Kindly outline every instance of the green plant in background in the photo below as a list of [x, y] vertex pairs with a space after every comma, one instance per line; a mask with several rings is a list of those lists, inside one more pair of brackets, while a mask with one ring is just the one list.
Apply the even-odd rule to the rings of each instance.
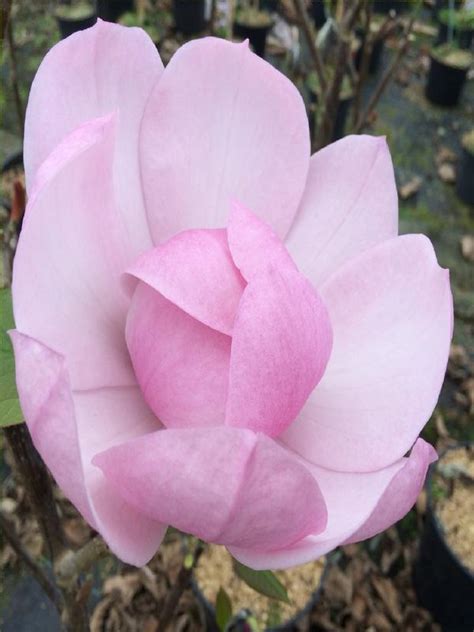
[[94, 7], [91, 3], [87, 2], [79, 1], [81, 2], [74, 3], [70, 5], [62, 4], [58, 6], [56, 10], [56, 14], [59, 18], [63, 19], [78, 20], [87, 18], [93, 15], [95, 11]]

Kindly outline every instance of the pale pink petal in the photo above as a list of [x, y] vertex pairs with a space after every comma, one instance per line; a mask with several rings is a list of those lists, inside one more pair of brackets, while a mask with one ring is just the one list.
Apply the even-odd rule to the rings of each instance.
[[168, 427], [213, 426], [224, 422], [227, 394], [231, 341], [230, 337], [206, 326], [187, 314], [146, 284], [140, 282], [135, 291], [127, 321], [126, 338], [136, 376], [146, 401], [164, 425]]
[[324, 148], [312, 156], [305, 192], [297, 215], [286, 242], [289, 251], [301, 271], [317, 287], [345, 262], [371, 247], [398, 234], [398, 211], [397, 192], [392, 162], [384, 137], [358, 136], [348, 136]]
[[174, 429], [159, 431], [111, 449], [95, 457], [94, 462], [125, 499], [154, 520], [167, 523], [207, 541], [267, 550], [289, 545], [310, 533], [323, 530], [326, 523], [326, 510], [317, 484], [306, 468], [292, 455], [270, 439], [248, 430], [222, 427], [215, 428]]
[[409, 458], [404, 458], [383, 469], [368, 473], [335, 472], [304, 462], [317, 481], [327, 505], [328, 517], [326, 529], [317, 535], [310, 535], [291, 546], [270, 552], [258, 552], [235, 547], [229, 547], [231, 554], [241, 562], [255, 569], [274, 569], [285, 568], [308, 562], [326, 554], [338, 546], [350, 541], [356, 541], [370, 537], [389, 527], [404, 516], [413, 505], [422, 488], [429, 464], [436, 458], [436, 454], [430, 445], [420, 439], [414, 445]]
[[262, 221], [251, 211], [235, 200], [232, 204], [227, 229], [227, 236], [230, 250], [235, 264], [248, 282], [256, 274], [267, 271], [270, 266], [280, 266], [296, 268], [284, 245], [270, 226]]
[[120, 287], [120, 276], [131, 260], [132, 256], [129, 242], [118, 212], [111, 185], [111, 166], [114, 148], [115, 125], [114, 118], [106, 117], [86, 123], [67, 137], [43, 164], [38, 174], [37, 183], [28, 204], [14, 263], [13, 278], [13, 302], [16, 325], [20, 331], [40, 341], [65, 356], [73, 388], [89, 388], [101, 386], [136, 384], [125, 343], [124, 330], [128, 301]]
[[82, 123], [117, 110], [119, 122], [118, 131], [118, 150], [115, 160], [114, 181], [130, 240], [136, 254], [150, 246], [150, 238], [144, 208], [141, 188], [137, 149], [140, 125], [146, 101], [153, 87], [161, 75], [163, 66], [152, 41], [143, 30], [136, 28], [127, 28], [99, 20], [94, 27], [77, 33], [58, 43], [45, 57], [32, 84], [26, 115], [24, 156], [27, 184], [30, 191], [38, 168], [51, 152], [68, 134]]
[[291, 267], [285, 268], [269, 268], [268, 272], [253, 277], [244, 292], [236, 318], [232, 342], [226, 424], [260, 431], [272, 436], [277, 436], [295, 419], [309, 395], [321, 378], [331, 352], [332, 332], [326, 309], [319, 296], [305, 279]]
[[144, 404], [137, 387], [108, 388], [72, 393], [64, 358], [39, 342], [14, 330], [10, 333], [14, 346], [18, 389], [22, 408], [33, 442], [62, 490], [93, 528], [99, 531], [115, 554], [125, 562], [139, 566], [144, 564], [155, 554], [167, 527], [141, 514], [116, 493], [98, 470], [91, 465], [91, 459], [97, 451], [101, 452], [116, 444], [157, 429], [160, 425]]
[[129, 268], [128, 272], [154, 289], [170, 301], [201, 322], [225, 334], [231, 334], [238, 305], [245, 285], [245, 281], [235, 266], [230, 253], [225, 229], [193, 230], [181, 232], [161, 245], [143, 255]]
[[293, 84], [270, 65], [249, 51], [248, 44], [233, 44], [222, 39], [205, 38], [187, 43], [180, 48], [169, 63], [147, 106], [141, 133], [141, 163], [146, 206], [153, 239], [157, 243], [184, 229], [225, 227], [232, 199], [238, 199], [271, 225], [281, 238], [285, 235], [292, 221], [304, 189], [310, 154], [308, 124], [303, 100]]
[[288, 429], [283, 438], [286, 444], [314, 463], [333, 469], [348, 471], [369, 471], [381, 468], [397, 460], [406, 453], [429, 418], [436, 403], [445, 373], [452, 333], [453, 310], [448, 271], [439, 267], [430, 241], [422, 235], [407, 235], [383, 243], [350, 262], [321, 287], [320, 292], [329, 313], [334, 335], [334, 344], [331, 357], [322, 380], [311, 395], [296, 422]]

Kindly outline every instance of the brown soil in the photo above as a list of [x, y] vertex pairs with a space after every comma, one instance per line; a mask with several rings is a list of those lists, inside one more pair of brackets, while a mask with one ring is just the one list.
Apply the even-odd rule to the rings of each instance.
[[461, 448], [447, 452], [438, 465], [439, 476], [443, 478], [446, 483], [444, 489], [448, 491], [446, 497], [439, 499], [436, 506], [436, 513], [441, 523], [447, 542], [465, 566], [474, 571], [474, 448]]
[[[223, 587], [229, 596], [235, 613], [244, 608], [250, 609], [260, 623], [266, 624], [270, 612], [275, 606], [275, 602], [251, 589], [235, 575], [232, 565], [232, 558], [223, 546], [211, 545], [206, 550], [201, 558], [195, 574], [198, 585], [209, 602], [214, 605], [219, 588]], [[291, 618], [308, 603], [313, 593], [319, 586], [325, 565], [325, 558], [285, 571], [277, 571], [276, 575], [286, 588], [291, 604], [279, 603], [278, 607], [282, 623]]]

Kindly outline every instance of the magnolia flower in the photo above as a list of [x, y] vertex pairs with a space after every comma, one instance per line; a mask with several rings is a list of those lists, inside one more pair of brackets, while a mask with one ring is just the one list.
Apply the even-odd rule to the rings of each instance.
[[452, 331], [452, 301], [447, 271], [439, 268], [430, 241], [422, 235], [397, 236], [397, 196], [391, 159], [384, 139], [352, 135], [310, 156], [307, 116], [299, 92], [285, 77], [242, 45], [208, 37], [182, 46], [165, 69], [145, 32], [100, 22], [56, 45], [44, 60], [33, 83], [27, 111], [24, 152], [29, 201], [14, 266], [13, 295], [17, 331], [12, 332], [22, 408], [35, 444], [63, 491], [123, 561], [142, 566], [155, 553], [169, 525], [227, 547], [237, 559], [255, 568], [282, 568], [314, 559], [340, 544], [371, 537], [401, 518], [414, 503], [436, 452], [418, 436], [435, 405], [443, 379]]

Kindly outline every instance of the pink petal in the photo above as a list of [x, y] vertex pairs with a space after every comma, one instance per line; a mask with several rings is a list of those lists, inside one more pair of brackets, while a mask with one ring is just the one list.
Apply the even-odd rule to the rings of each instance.
[[233, 44], [221, 39], [207, 38], [187, 43], [179, 49], [166, 68], [148, 103], [142, 127], [141, 142], [141, 164], [148, 217], [153, 239], [157, 243], [184, 229], [225, 227], [231, 199], [238, 199], [271, 224], [280, 237], [285, 235], [292, 221], [305, 185], [310, 153], [308, 126], [303, 100], [294, 85], [270, 65], [249, 51], [247, 44]]
[[193, 230], [181, 232], [156, 248], [144, 254], [132, 266], [128, 272], [147, 284], [190, 315], [212, 328], [229, 335], [232, 333], [234, 319], [245, 284], [245, 282], [234, 264], [228, 247], [226, 231], [221, 229], [213, 230]]
[[255, 569], [280, 569], [306, 563], [328, 553], [339, 545], [371, 537], [387, 528], [403, 517], [414, 504], [422, 488], [429, 464], [436, 458], [436, 454], [430, 445], [420, 439], [414, 445], [409, 458], [403, 458], [382, 470], [366, 473], [352, 473], [336, 472], [306, 463], [319, 485], [328, 508], [328, 522], [325, 530], [317, 535], [309, 535], [291, 546], [269, 552], [260, 552], [243, 548], [229, 547], [231, 554], [241, 562]]
[[328, 468], [346, 471], [369, 471], [379, 469], [396, 460], [406, 453], [429, 418], [436, 403], [445, 373], [452, 333], [453, 309], [448, 272], [438, 266], [432, 246], [428, 239], [420, 235], [408, 235], [385, 242], [365, 253], [345, 266], [321, 288], [321, 296], [327, 306], [334, 334], [334, 347], [325, 373], [317, 388], [311, 395], [297, 420], [285, 433], [284, 442], [312, 462]]
[[270, 268], [268, 272], [253, 277], [244, 292], [236, 318], [232, 343], [229, 384], [229, 393], [226, 412], [226, 424], [260, 431], [271, 436], [277, 436], [294, 420], [324, 372], [331, 351], [332, 332], [326, 309], [319, 296], [299, 273], [290, 268]]
[[397, 191], [391, 158], [385, 139], [362, 135], [358, 136], [348, 136], [324, 148], [312, 156], [305, 192], [293, 226], [287, 238], [286, 244], [300, 270], [318, 287], [339, 267], [348, 260], [371, 247], [398, 234], [398, 210]]
[[153, 556], [164, 535], [166, 527], [139, 513], [116, 493], [98, 470], [90, 464], [95, 452], [105, 450], [116, 444], [155, 430], [159, 425], [144, 404], [137, 387], [119, 388], [108, 388], [72, 393], [64, 358], [39, 342], [14, 330], [11, 334], [15, 352], [17, 383], [22, 409], [35, 445], [60, 487], [94, 529], [99, 531], [115, 554], [125, 562], [141, 566]]
[[266, 550], [291, 544], [309, 533], [321, 531], [326, 523], [325, 506], [316, 483], [306, 468], [299, 464], [297, 459], [268, 438], [243, 429], [220, 427], [216, 428], [175, 429], [159, 431], [109, 450], [95, 457], [94, 462], [125, 499], [146, 515], [159, 522], [168, 522], [177, 528], [208, 541]]
[[134, 295], [127, 321], [126, 338], [136, 376], [146, 401], [162, 422], [168, 427], [211, 426], [223, 423], [227, 396], [231, 338], [200, 323], [144, 283], [139, 283]]
[[56, 146], [73, 130], [85, 121], [105, 115], [118, 109], [118, 150], [114, 168], [114, 182], [129, 237], [136, 254], [150, 246], [150, 238], [143, 205], [137, 150], [139, 130], [145, 104], [152, 89], [163, 71], [163, 66], [153, 43], [143, 29], [127, 28], [99, 20], [94, 27], [77, 33], [57, 44], [45, 57], [36, 75], [31, 89], [25, 121], [25, 143], [24, 152], [27, 184], [30, 191], [38, 168]]
[[279, 266], [296, 268], [284, 245], [272, 229], [249, 210], [239, 203], [234, 201], [231, 207], [227, 230], [228, 243], [235, 264], [248, 282], [256, 274], [266, 272], [270, 266]]
[[128, 302], [120, 287], [120, 275], [131, 260], [130, 244], [118, 213], [112, 190], [111, 176], [115, 131], [114, 118], [107, 117], [86, 123], [67, 137], [43, 164], [38, 174], [37, 183], [29, 201], [14, 263], [13, 282], [13, 297], [15, 320], [18, 329], [65, 356], [74, 388], [136, 384], [125, 343], [124, 334], [125, 318]]

